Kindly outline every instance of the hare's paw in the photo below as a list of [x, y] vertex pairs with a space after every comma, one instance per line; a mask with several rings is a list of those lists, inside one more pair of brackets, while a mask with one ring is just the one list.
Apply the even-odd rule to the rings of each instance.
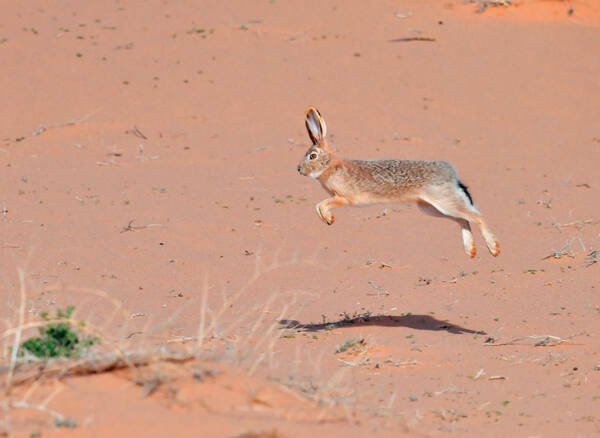
[[316, 210], [318, 214], [322, 221], [329, 225], [332, 225], [335, 221], [335, 217], [333, 213], [326, 207], [321, 204], [323, 203], [319, 203], [316, 207]]
[[465, 240], [464, 245], [464, 250], [467, 255], [471, 258], [475, 258], [477, 253], [477, 252], [476, 248], [472, 239], [469, 241]]
[[499, 256], [500, 252], [500, 245], [496, 238], [494, 236], [493, 241], [493, 245], [489, 247], [490, 253], [494, 256], [496, 257]]
[[483, 235], [487, 246], [491, 254], [496, 257], [500, 254], [500, 245], [497, 239], [494, 234], [491, 233], [488, 228], [484, 229], [482, 228]]
[[476, 256], [476, 249], [473, 238], [470, 226], [468, 222], [465, 221], [461, 223], [462, 230], [462, 234], [464, 249], [467, 255], [473, 258]]

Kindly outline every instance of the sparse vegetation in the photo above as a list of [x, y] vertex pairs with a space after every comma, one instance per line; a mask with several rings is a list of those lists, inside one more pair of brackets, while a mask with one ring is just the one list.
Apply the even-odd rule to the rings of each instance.
[[360, 352], [366, 346], [366, 342], [364, 338], [350, 338], [343, 344], [337, 347], [335, 351], [335, 354], [341, 353], [346, 351], [351, 348], [355, 352]]
[[522, 272], [524, 273], [528, 273], [534, 275], [539, 272], [545, 272], [545, 270], [543, 269], [537, 269], [531, 268], [533, 269], [527, 269]]
[[[62, 357], [67, 358], [77, 358], [90, 347], [94, 344], [99, 343], [100, 339], [96, 337], [85, 336], [78, 330], [73, 329], [70, 320], [75, 308], [74, 306], [69, 306], [64, 312], [58, 308], [55, 321], [50, 321], [44, 326], [39, 328], [39, 336], [32, 337], [23, 342], [19, 351], [19, 356], [23, 356], [27, 353], [41, 359], [46, 359]], [[41, 318], [48, 319], [48, 313], [43, 313]], [[82, 322], [79, 324], [83, 327], [86, 323]]]
[[[199, 428], [230, 438], [291, 438], [304, 435], [352, 436], [373, 435], [533, 436], [560, 430], [563, 435], [592, 436], [600, 426], [600, 359], [596, 348], [600, 319], [600, 217], [598, 210], [600, 133], [594, 107], [600, 58], [587, 56], [595, 46], [590, 34], [600, 19], [588, 2], [521, 0], [470, 0], [455, 2], [326, 2], [313, 9], [299, 2], [201, 2], [194, 12], [183, 2], [139, 2], [90, 7], [84, 2], [34, 2], [7, 2], [0, 25], [0, 50], [6, 57], [6, 109], [0, 137], [2, 178], [0, 203], [3, 310], [0, 314], [0, 436], [159, 434], [177, 436]], [[488, 260], [484, 247], [473, 260], [464, 260], [456, 221], [424, 216], [408, 203], [348, 210], [333, 228], [319, 223], [314, 209], [327, 195], [298, 175], [296, 165], [308, 143], [301, 110], [312, 103], [322, 108], [338, 135], [330, 135], [341, 155], [378, 159], [442, 159], [454, 163], [504, 244], [502, 257]]]
[[63, 418], [59, 419], [56, 419], [54, 424], [58, 427], [73, 428], [77, 427], [77, 424], [75, 420], [71, 418]]
[[512, 0], [468, 0], [470, 3], [474, 3], [477, 7], [476, 13], [483, 13], [488, 7], [492, 7], [509, 6], [513, 4]]

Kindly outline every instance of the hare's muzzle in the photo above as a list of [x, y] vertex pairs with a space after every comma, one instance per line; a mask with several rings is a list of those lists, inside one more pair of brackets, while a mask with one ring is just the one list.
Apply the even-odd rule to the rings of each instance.
[[303, 163], [302, 163], [297, 166], [297, 169], [300, 175], [307, 176], [311, 173], [311, 169]]

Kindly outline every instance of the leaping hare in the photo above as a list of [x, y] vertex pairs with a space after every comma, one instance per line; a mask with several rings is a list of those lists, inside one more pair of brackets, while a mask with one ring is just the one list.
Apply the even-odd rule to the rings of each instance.
[[433, 206], [438, 212], [455, 220], [460, 224], [465, 252], [471, 257], [475, 257], [476, 251], [470, 226], [471, 222], [479, 225], [490, 253], [494, 256], [498, 256], [500, 252], [499, 242], [488, 227], [479, 211], [475, 206], [466, 186], [459, 180], [455, 170], [450, 163], [443, 161], [375, 160], [352, 160], [338, 157], [326, 141], [326, 123], [316, 108], [310, 106], [306, 111], [305, 123], [312, 143], [296, 170], [301, 174], [316, 179], [333, 196], [315, 205], [318, 215], [326, 223], [330, 225], [336, 220], [330, 208], [347, 205], [361, 205], [385, 202], [417, 202], [423, 207]]

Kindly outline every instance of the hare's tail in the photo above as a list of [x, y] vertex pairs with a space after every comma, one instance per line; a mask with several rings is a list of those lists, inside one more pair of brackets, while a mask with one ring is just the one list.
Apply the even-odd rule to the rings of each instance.
[[468, 190], [468, 188], [462, 181], [458, 180], [458, 185], [461, 190], [466, 196], [467, 197], [470, 204], [474, 207], [474, 203], [471, 195]]

